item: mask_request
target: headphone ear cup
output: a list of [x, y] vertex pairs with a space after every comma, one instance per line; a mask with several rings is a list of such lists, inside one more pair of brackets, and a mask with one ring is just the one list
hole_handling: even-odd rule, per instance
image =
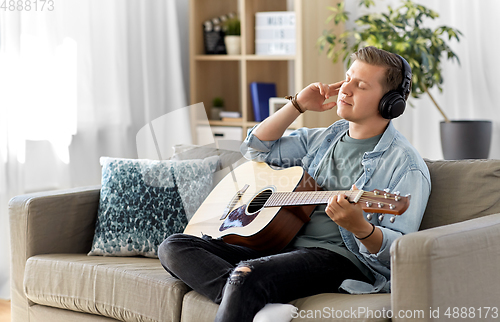
[[379, 106], [379, 111], [382, 117], [386, 119], [392, 119], [397, 117], [401, 115], [404, 111], [406, 106], [406, 102], [403, 96], [399, 92], [395, 91], [390, 91], [384, 95], [380, 101]]

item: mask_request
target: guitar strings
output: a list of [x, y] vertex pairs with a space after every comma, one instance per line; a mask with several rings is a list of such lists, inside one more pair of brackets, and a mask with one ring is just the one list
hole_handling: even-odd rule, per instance
[[[393, 209], [373, 207], [366, 207], [362, 206], [366, 212], [370, 212], [367, 208], [373, 208], [372, 212], [379, 213], [386, 213], [394, 215], [399, 215], [403, 214], [399, 212], [398, 206]], [[390, 200], [385, 198], [379, 197], [372, 198], [368, 197], [363, 197], [363, 196], [359, 199], [358, 203], [369, 202], [374, 202], [376, 203], [381, 201], [385, 201], [389, 204], [394, 204], [387, 201], [401, 203], [401, 201], [396, 201], [393, 199]], [[326, 202], [314, 203], [307, 202], [303, 204], [279, 205], [280, 206], [290, 206], [315, 205], [326, 204]], [[255, 206], [257, 206], [263, 209], [267, 200], [264, 201], [250, 202]], [[252, 199], [255, 200], [256, 198]]]
[[[274, 206], [293, 206], [298, 205], [296, 206], [303, 205], [315, 205], [327, 204], [327, 202], [325, 201], [319, 201], [315, 200], [317, 201], [311, 202], [312, 201], [302, 203], [300, 202], [288, 204], [278, 204]], [[382, 200], [365, 198], [361, 198], [358, 202], [359, 203], [368, 202], [372, 202], [377, 203], [382, 201]], [[250, 202], [254, 205], [264, 207], [267, 201], [255, 201], [255, 199]], [[394, 205], [396, 206], [395, 202], [398, 202], [393, 200], [388, 201], [384, 200], [384, 201], [387, 201], [382, 203], [386, 204], [385, 203], [389, 204]]]
[[[270, 196], [257, 196], [251, 200], [254, 201], [266, 201], [270, 199], [275, 196], [273, 201], [280, 201], [284, 201], [288, 198], [292, 198], [292, 200], [299, 200], [302, 198], [303, 200], [312, 199], [323, 199], [327, 198], [328, 199], [334, 196], [338, 196], [338, 194], [332, 194], [324, 196], [308, 196], [306, 191], [302, 194], [299, 192], [294, 192], [294, 194], [300, 194], [302, 195], [291, 196], [287, 196], [286, 193], [282, 193], [283, 195], [277, 197], [274, 194]], [[364, 195], [360, 197], [359, 201], [363, 200], [364, 201], [372, 201], [376, 202], [378, 201], [397, 202], [401, 202], [394, 199], [394, 197], [387, 198], [384, 196], [366, 196]], [[352, 198], [352, 193], [351, 196], [347, 196]]]
[[[252, 200], [259, 200], [263, 199], [267, 200], [271, 198], [279, 199], [280, 198], [284, 199], [288, 198], [297, 199], [310, 197], [308, 198], [315, 198], [319, 199], [325, 198], [329, 198], [333, 196], [338, 196], [339, 194], [338, 192], [332, 193], [334, 192], [325, 192], [323, 196], [317, 191], [302, 191], [300, 192], [284, 192], [274, 193], [268, 196], [257, 196]], [[395, 195], [388, 198], [382, 195], [377, 195], [369, 196], [364, 193], [359, 199], [382, 200], [394, 200]], [[347, 197], [352, 197], [352, 191], [339, 191], [346, 194], [351, 194]], [[311, 193], [317, 194], [321, 196], [307, 196]], [[293, 195], [287, 195], [291, 193]]]
[[[279, 194], [273, 201], [278, 203], [287, 201], [286, 198], [294, 198], [296, 202], [301, 198], [308, 200], [305, 204], [312, 201], [311, 199], [316, 199], [315, 201], [320, 203], [313, 202], [309, 204], [322, 204], [325, 197], [326, 198], [331, 198], [332, 196], [336, 196], [340, 193], [350, 194], [350, 198], [355, 191], [340, 191], [332, 192], [326, 191], [323, 193], [327, 196], [316, 196], [308, 197], [307, 194], [312, 192], [316, 194], [320, 191], [304, 191], [300, 192], [291, 192], [296, 195], [295, 197], [288, 195], [290, 192], [283, 192], [274, 193], [269, 196], [257, 196], [251, 200], [252, 203], [259, 206], [264, 206], [267, 201], [274, 195]], [[402, 201], [394, 200], [394, 197], [388, 198], [384, 196], [380, 195], [367, 196], [366, 194], [371, 192], [364, 192], [358, 201], [358, 202], [379, 202], [384, 201], [388, 203], [394, 204], [394, 202], [399, 203]], [[296, 204], [300, 206], [300, 202]], [[279, 199], [281, 196], [281, 200]]]

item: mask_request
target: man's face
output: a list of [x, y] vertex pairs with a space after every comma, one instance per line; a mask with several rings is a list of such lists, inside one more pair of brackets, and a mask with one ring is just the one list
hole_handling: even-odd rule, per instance
[[386, 67], [371, 65], [356, 59], [347, 72], [345, 81], [341, 87], [338, 95], [337, 104], [337, 114], [342, 118], [355, 123], [363, 124], [375, 118], [383, 118], [378, 111], [378, 106], [384, 92], [381, 82], [385, 75]]

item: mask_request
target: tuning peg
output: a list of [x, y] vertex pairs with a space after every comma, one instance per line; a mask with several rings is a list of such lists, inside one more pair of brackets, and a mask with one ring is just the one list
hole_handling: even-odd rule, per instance
[[369, 222], [372, 218], [372, 213], [368, 213], [366, 216], [367, 220], [369, 220]]
[[387, 188], [383, 190], [385, 191], [383, 192], [390, 193], [390, 189], [388, 188]]
[[372, 207], [372, 202], [368, 201], [366, 203], [367, 208], [368, 207]]
[[384, 217], [384, 214], [380, 214], [382, 215], [379, 215], [378, 219], [379, 221], [383, 221]]
[[400, 194], [400, 191], [396, 191], [395, 190], [394, 195], [399, 196], [400, 196], [401, 192]]
[[411, 194], [408, 194], [404, 196], [407, 197], [409, 199], [411, 199]]
[[384, 203], [380, 203], [379, 201], [378, 206], [379, 208], [383, 208], [384, 207]]
[[381, 193], [377, 190], [374, 190], [373, 193], [374, 195], [378, 195]]
[[397, 207], [393, 204], [390, 204], [389, 207], [392, 211], [393, 210]]
[[394, 222], [396, 218], [396, 216], [392, 216], [390, 219], [390, 222], [393, 223], [394, 223]]

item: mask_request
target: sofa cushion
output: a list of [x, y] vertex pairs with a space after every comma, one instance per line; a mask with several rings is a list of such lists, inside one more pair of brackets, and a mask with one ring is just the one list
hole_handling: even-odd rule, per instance
[[180, 321], [182, 300], [185, 293], [189, 290], [186, 285], [166, 272], [157, 259], [134, 257], [90, 257], [83, 254], [49, 254], [33, 256], [27, 261], [25, 273], [24, 288], [28, 299], [38, 304], [75, 311], [102, 315], [122, 321]]
[[[368, 322], [381, 321], [391, 321], [390, 316], [391, 298], [391, 294], [374, 294], [358, 295], [331, 293], [325, 293], [296, 300], [289, 302], [298, 308], [294, 314], [292, 322], [307, 321], [364, 321]], [[218, 306], [202, 295], [192, 290], [184, 296], [181, 322], [209, 322], [214, 320]]]
[[149, 257], [157, 257], [157, 248], [169, 235], [183, 231], [188, 221], [212, 189], [212, 178], [220, 159], [216, 155], [202, 160], [170, 161], [142, 160], [101, 157], [102, 173], [102, 186], [100, 196], [96, 227], [92, 248], [88, 255], [127, 256], [143, 255]]
[[360, 321], [371, 322], [380, 321], [389, 322], [394, 314], [391, 310], [391, 294], [367, 294], [359, 295], [332, 293], [324, 293], [296, 300], [289, 302], [298, 308], [294, 316], [292, 322], [319, 321]]
[[183, 300], [181, 322], [191, 322], [195, 321], [199, 322], [210, 321], [210, 322], [214, 321], [219, 306], [210, 300], [206, 297], [194, 291], [191, 291], [185, 295]]
[[25, 321], [39, 321], [62, 322], [115, 322], [119, 320], [111, 318], [93, 314], [78, 312], [41, 305], [36, 304], [29, 307], [29, 320]]
[[500, 160], [481, 160], [435, 161], [425, 160], [430, 172], [432, 185], [431, 192], [427, 206], [421, 225], [420, 229], [425, 229], [463, 221], [496, 213], [500, 213]]

